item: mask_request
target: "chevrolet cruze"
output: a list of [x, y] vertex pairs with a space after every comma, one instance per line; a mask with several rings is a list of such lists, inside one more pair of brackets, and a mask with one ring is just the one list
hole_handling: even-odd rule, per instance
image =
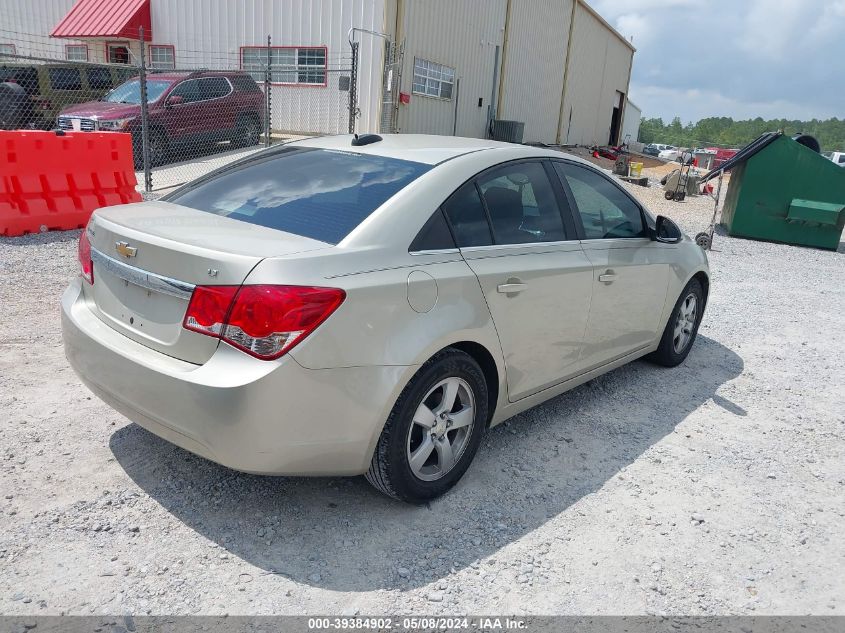
[[447, 491], [467, 470], [488, 427], [641, 356], [670, 367], [685, 361], [695, 339], [710, 286], [706, 254], [667, 218], [654, 218], [612, 178], [586, 162], [551, 150], [456, 137], [363, 135], [311, 139], [264, 150], [191, 183], [160, 200], [96, 210], [79, 242], [80, 275], [62, 298], [64, 340], [69, 363], [92, 391], [129, 419], [180, 447], [237, 470], [272, 475], [364, 475], [380, 491], [407, 502], [421, 503]]

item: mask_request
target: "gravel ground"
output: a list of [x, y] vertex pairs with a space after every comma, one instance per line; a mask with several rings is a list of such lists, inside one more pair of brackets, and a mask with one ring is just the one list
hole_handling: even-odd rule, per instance
[[[470, 472], [453, 492], [428, 507], [416, 508], [391, 501], [372, 490], [362, 479], [261, 478], [227, 470], [165, 443], [109, 409], [84, 388], [67, 365], [61, 345], [58, 299], [76, 269], [76, 231], [0, 241], [0, 613], [24, 615], [69, 613], [238, 614], [396, 613], [637, 614], [841, 614], [845, 609], [845, 415], [843, 411], [845, 278], [842, 254], [716, 236], [711, 300], [696, 345], [684, 366], [669, 371], [637, 361], [536, 408], [489, 432]], [[703, 198], [668, 204], [659, 189], [631, 188], [656, 211], [672, 216], [692, 235], [707, 227], [713, 203]]]

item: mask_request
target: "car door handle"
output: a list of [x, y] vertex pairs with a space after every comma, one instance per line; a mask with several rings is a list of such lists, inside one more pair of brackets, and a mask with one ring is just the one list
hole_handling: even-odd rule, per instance
[[617, 279], [617, 275], [611, 271], [608, 271], [603, 274], [599, 275], [598, 281], [602, 283], [609, 284], [613, 283]]
[[498, 285], [497, 290], [499, 293], [506, 294], [515, 294], [523, 291], [527, 288], [527, 284], [523, 283], [507, 283]]

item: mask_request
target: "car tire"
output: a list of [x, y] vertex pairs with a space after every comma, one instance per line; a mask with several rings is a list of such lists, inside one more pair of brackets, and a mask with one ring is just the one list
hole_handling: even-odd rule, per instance
[[[148, 137], [148, 141], [150, 152], [150, 167], [156, 167], [166, 162], [167, 157], [169, 150], [169, 142], [166, 135], [163, 131], [157, 129], [149, 130]], [[141, 132], [132, 133], [133, 162], [136, 171], [144, 170]]]
[[705, 305], [705, 297], [701, 282], [694, 278], [687, 285], [679, 296], [664, 330], [658, 349], [646, 358], [657, 364], [668, 367], [674, 367], [682, 363], [688, 355], [695, 341]]
[[0, 129], [7, 130], [25, 129], [27, 126], [27, 120], [33, 117], [28, 96], [23, 87], [15, 83], [9, 82], [2, 82], [0, 85]]
[[238, 120], [236, 126], [233, 139], [233, 144], [242, 147], [252, 147], [259, 143], [261, 132], [258, 118], [253, 116], [241, 116]]
[[[455, 348], [447, 348], [430, 359], [417, 373], [401, 393], [389, 416], [376, 446], [366, 478], [378, 490], [395, 499], [414, 504], [422, 504], [443, 494], [455, 485], [467, 470], [477, 451], [488, 420], [488, 387], [481, 368], [471, 356]], [[448, 394], [454, 394], [450, 407]]]
[[169, 141], [165, 132], [155, 129], [150, 131], [149, 138], [150, 166], [154, 167], [164, 164], [167, 159], [169, 148]]

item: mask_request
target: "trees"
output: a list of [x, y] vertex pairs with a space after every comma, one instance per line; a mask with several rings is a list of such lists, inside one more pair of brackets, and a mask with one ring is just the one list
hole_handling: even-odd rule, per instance
[[729, 117], [712, 117], [684, 125], [679, 117], [675, 117], [668, 125], [660, 118], [643, 118], [640, 127], [639, 140], [644, 143], [665, 143], [683, 147], [718, 146], [738, 148], [747, 144], [765, 132], [781, 130], [790, 135], [800, 132], [812, 135], [818, 139], [824, 151], [845, 150], [845, 120], [837, 119], [804, 121], [780, 119], [766, 121], [760, 117], [751, 120], [735, 121]]

